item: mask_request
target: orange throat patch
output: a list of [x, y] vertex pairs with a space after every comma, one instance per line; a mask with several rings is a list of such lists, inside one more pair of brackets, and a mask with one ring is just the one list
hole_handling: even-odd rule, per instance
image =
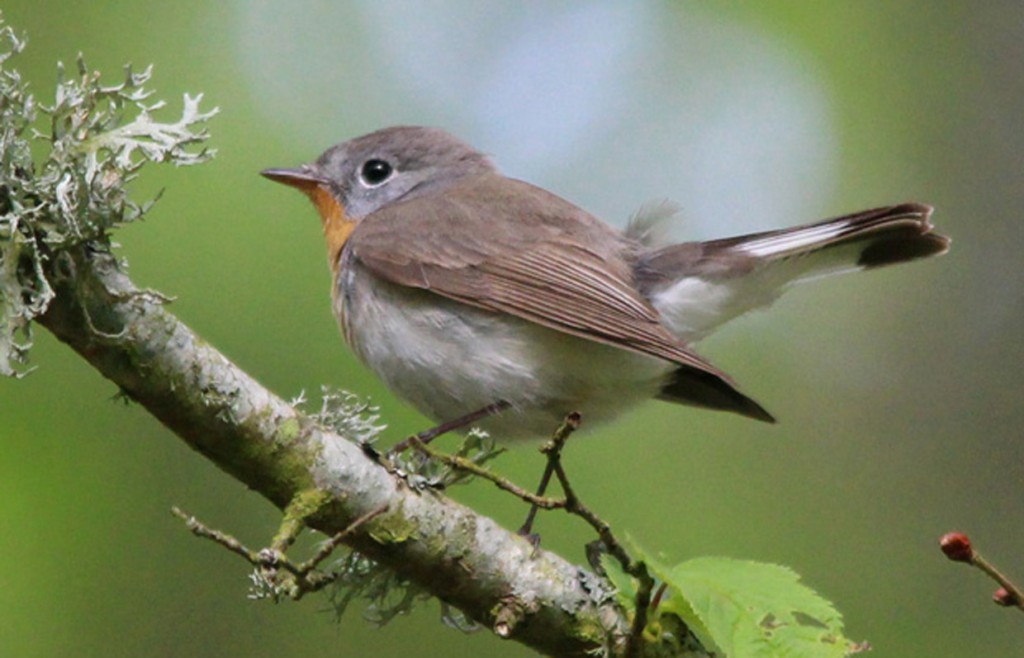
[[337, 274], [340, 265], [340, 253], [355, 227], [356, 223], [347, 216], [343, 206], [330, 191], [319, 185], [317, 185], [308, 190], [303, 190], [315, 205], [321, 218], [324, 236], [326, 241], [328, 261], [333, 274]]

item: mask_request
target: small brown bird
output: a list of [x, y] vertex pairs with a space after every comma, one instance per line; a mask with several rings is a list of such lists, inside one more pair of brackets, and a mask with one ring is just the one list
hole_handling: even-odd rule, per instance
[[480, 424], [501, 439], [548, 436], [569, 411], [579, 411], [590, 427], [650, 398], [736, 413], [770, 423], [775, 420], [762, 406], [740, 391], [729, 377], [688, 347], [728, 320], [773, 302], [789, 284], [830, 274], [888, 265], [944, 253], [950, 240], [932, 232], [930, 206], [909, 203], [873, 209], [809, 225], [718, 240], [667, 245], [654, 244], [641, 222], [621, 232], [558, 196], [527, 183], [502, 176], [486, 156], [441, 129], [393, 126], [334, 146], [313, 163], [292, 169], [267, 169], [262, 175], [301, 190], [312, 200], [321, 216], [332, 274], [333, 309], [351, 348], [395, 393], [438, 422], [452, 421], [482, 410], [507, 409]]

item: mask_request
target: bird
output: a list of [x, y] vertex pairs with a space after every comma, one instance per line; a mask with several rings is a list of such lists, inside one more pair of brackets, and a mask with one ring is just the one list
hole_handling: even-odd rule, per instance
[[440, 128], [395, 125], [332, 146], [314, 161], [297, 167], [265, 169], [261, 175], [302, 191], [313, 203], [321, 219], [332, 280], [332, 308], [347, 344], [389, 389], [435, 422], [455, 426], [468, 418], [503, 442], [550, 435], [568, 412], [578, 412], [589, 429], [651, 399], [726, 412], [773, 424], [775, 418], [724, 372], [693, 350], [692, 345], [731, 319], [771, 304], [792, 284], [844, 272], [871, 269], [943, 254], [951, 240], [933, 231], [930, 205], [903, 202], [804, 225], [709, 241], [667, 243], [656, 236], [657, 211], [621, 230], [543, 188], [501, 174], [489, 156]]

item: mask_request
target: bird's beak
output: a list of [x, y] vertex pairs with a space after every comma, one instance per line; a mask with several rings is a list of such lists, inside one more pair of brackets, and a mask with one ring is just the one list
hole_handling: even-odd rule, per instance
[[287, 185], [304, 193], [313, 203], [321, 218], [324, 234], [327, 241], [329, 263], [336, 276], [340, 265], [339, 256], [344, 245], [357, 223], [346, 215], [344, 206], [334, 193], [329, 179], [310, 170], [309, 166], [295, 168], [273, 168], [260, 171], [261, 175], [273, 181]]
[[329, 186], [329, 180], [312, 172], [304, 168], [271, 168], [260, 171], [261, 175], [273, 181], [293, 187], [308, 194], [312, 193], [315, 188], [319, 186]]

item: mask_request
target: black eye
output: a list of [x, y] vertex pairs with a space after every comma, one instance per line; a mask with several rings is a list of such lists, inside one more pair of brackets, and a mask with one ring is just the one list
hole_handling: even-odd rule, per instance
[[377, 186], [388, 180], [392, 175], [394, 170], [389, 162], [379, 159], [370, 159], [363, 164], [360, 171], [360, 177], [365, 184], [371, 187]]

